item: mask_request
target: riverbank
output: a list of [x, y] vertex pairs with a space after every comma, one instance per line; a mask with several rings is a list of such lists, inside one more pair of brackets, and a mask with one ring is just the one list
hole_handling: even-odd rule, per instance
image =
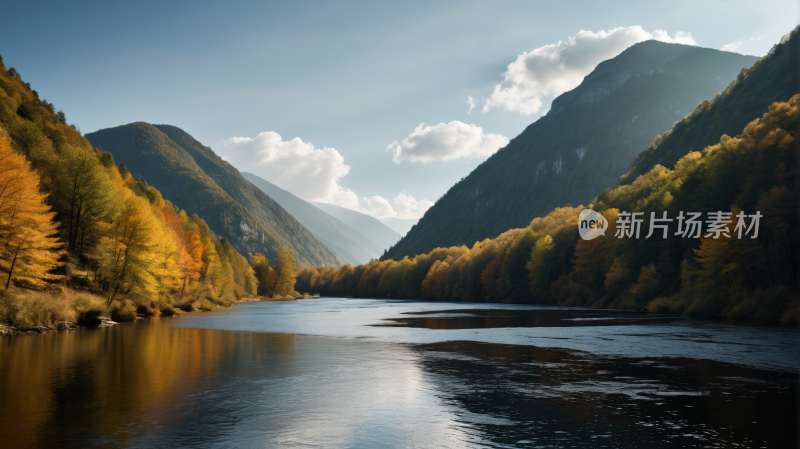
[[90, 292], [63, 287], [59, 287], [46, 291], [37, 291], [14, 288], [0, 291], [0, 336], [6, 336], [24, 334], [43, 334], [49, 331], [72, 330], [82, 327], [107, 327], [122, 323], [162, 316], [176, 316], [184, 312], [206, 312], [228, 307], [238, 304], [263, 301], [290, 301], [319, 297], [319, 295], [299, 294], [288, 296], [264, 296], [233, 298], [226, 301], [199, 299], [175, 304], [154, 300], [140, 300], [136, 302], [125, 300], [108, 302], [104, 297]]
[[[644, 305], [618, 304], [592, 304], [588, 305], [527, 302], [472, 300], [442, 300], [427, 298], [408, 298], [404, 297], [315, 294], [316, 297], [347, 298], [374, 300], [425, 301], [448, 303], [456, 302], [461, 303], [494, 305], [495, 304], [511, 304], [515, 305], [569, 307], [579, 309], [614, 310], [621, 310], [633, 312], [644, 312], [656, 314], [677, 314], [699, 319], [718, 319], [731, 322], [752, 323], [766, 323], [773, 325], [800, 327], [800, 300], [795, 296], [789, 296], [787, 300], [775, 297], [766, 298], [762, 295], [756, 295], [743, 302], [743, 306], [738, 308], [732, 313], [727, 309], [722, 313], [712, 313], [705, 309], [689, 309], [687, 300], [675, 297], [669, 298], [661, 297]], [[779, 313], [771, 313], [779, 309], [773, 305], [777, 301], [783, 301], [789, 304]]]

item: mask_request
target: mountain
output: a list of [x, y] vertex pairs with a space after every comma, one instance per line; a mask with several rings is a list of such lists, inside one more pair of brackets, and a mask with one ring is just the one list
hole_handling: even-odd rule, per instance
[[547, 113], [450, 189], [424, 216], [414, 228], [383, 257], [395, 259], [428, 252], [434, 248], [473, 244], [477, 241], [494, 237], [509, 229], [527, 226], [534, 217], [543, 216], [555, 207], [588, 203], [604, 189], [611, 186], [630, 166], [636, 155], [676, 121], [692, 111], [701, 100], [715, 97], [745, 67], [752, 65], [758, 58], [710, 49], [651, 41], [646, 41], [632, 46], [614, 58], [600, 63], [578, 87], [557, 97]]
[[[25, 328], [75, 322], [98, 323], [97, 316], [108, 314], [116, 321], [133, 321], [140, 314], [152, 316], [177, 314], [176, 308], [210, 310], [256, 294], [257, 281], [247, 259], [236, 251], [229, 241], [218, 239], [201, 217], [188, 215], [165, 200], [160, 192], [143, 179], [134, 179], [127, 170], [117, 166], [112, 155], [92, 146], [75, 125], [67, 125], [66, 114], [44, 99], [13, 67], [7, 69], [0, 56], [0, 185], [4, 186], [0, 191], [0, 273], [5, 281], [0, 316], [0, 323]], [[34, 295], [30, 288], [47, 290]], [[53, 287], [62, 292], [54, 295]]]
[[658, 164], [667, 167], [671, 167], [692, 148], [701, 148], [716, 143], [722, 134], [735, 135], [741, 132], [745, 125], [765, 112], [772, 103], [786, 101], [800, 91], [800, 80], [797, 63], [800, 53], [796, 28], [793, 32], [785, 36], [779, 44], [773, 47], [769, 54], [749, 68], [741, 72], [725, 91], [710, 101], [702, 101], [690, 115], [679, 121], [659, 139], [639, 154], [628, 172], [618, 180], [617, 185], [629, 184]]
[[[796, 135], [800, 122], [800, 93], [790, 86], [800, 86], [800, 73], [797, 69], [800, 34], [797, 28], [759, 62], [739, 75], [719, 97], [700, 106], [674, 126], [672, 132], [656, 138], [643, 154], [650, 157], [675, 139], [687, 138], [682, 157], [670, 167], [657, 164], [630, 183], [625, 179], [600, 193], [592, 205], [557, 208], [521, 228], [508, 230], [496, 237], [467, 246], [442, 247], [409, 259], [372, 262], [361, 267], [337, 269], [304, 268], [298, 275], [298, 289], [326, 295], [426, 299], [453, 301], [529, 302], [566, 306], [615, 308], [665, 313], [683, 313], [719, 317], [778, 321], [789, 326], [799, 323], [797, 261], [800, 257], [800, 156]], [[585, 206], [602, 215], [607, 226], [605, 234], [586, 240], [578, 233]], [[709, 144], [699, 136], [730, 129], [724, 124], [735, 119], [743, 123], [739, 131], [721, 134]], [[701, 227], [690, 227], [686, 215], [697, 212]], [[622, 212], [641, 214], [641, 234], [636, 230], [635, 218]], [[755, 116], [738, 118], [763, 107]], [[789, 95], [766, 105], [760, 102]]]
[[382, 247], [342, 221], [288, 192], [251, 173], [241, 172], [244, 178], [260, 189], [284, 208], [299, 221], [321, 241], [338, 254], [341, 259], [352, 264], [361, 264], [378, 258], [389, 245]]
[[173, 126], [138, 122], [85, 134], [92, 144], [110, 152], [118, 163], [124, 163], [133, 176], [141, 176], [160, 191], [164, 197], [190, 214], [195, 213], [206, 221], [213, 232], [226, 239], [242, 254], [261, 252], [273, 263], [277, 263], [277, 252], [282, 247], [288, 247], [300, 266], [342, 264], [336, 254], [277, 203], [241, 176], [237, 170], [185, 132]]
[[384, 218], [378, 219], [387, 226], [396, 231], [402, 235], [407, 234], [414, 225], [419, 222], [419, 219], [405, 219], [389, 217], [390, 218]]
[[330, 204], [314, 202], [315, 206], [350, 226], [380, 246], [382, 252], [390, 247], [400, 239], [400, 234], [377, 219], [368, 215], [342, 207]]

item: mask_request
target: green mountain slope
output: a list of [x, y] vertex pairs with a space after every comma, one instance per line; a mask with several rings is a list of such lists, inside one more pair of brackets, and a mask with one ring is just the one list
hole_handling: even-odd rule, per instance
[[251, 173], [241, 172], [242, 176], [278, 203], [299, 221], [321, 241], [334, 251], [345, 261], [354, 264], [361, 264], [378, 258], [386, 247], [381, 247], [359, 232], [340, 220], [330, 215], [311, 204]]
[[277, 252], [282, 247], [290, 248], [299, 266], [322, 265], [337, 265], [341, 263], [336, 254], [317, 239], [299, 222], [269, 197], [247, 181], [231, 166], [180, 129], [166, 125], [154, 126], [143, 121], [87, 134], [86, 138], [94, 145], [112, 153], [117, 163], [123, 163], [134, 176], [142, 176], [168, 199], [178, 206], [205, 219], [212, 231], [230, 241], [240, 253], [263, 252], [272, 263], [277, 263]]
[[699, 102], [721, 92], [742, 69], [753, 64], [758, 58], [710, 49], [651, 41], [646, 41], [632, 46], [613, 59], [602, 62], [577, 88], [556, 98], [549, 113], [538, 120], [447, 192], [385, 257], [395, 259], [428, 252], [434, 248], [473, 244], [477, 241], [494, 237], [509, 229], [527, 226], [533, 218], [544, 215], [557, 206], [585, 204], [615, 182], [630, 166], [630, 162], [659, 134], [670, 128], [674, 122], [692, 111]]
[[678, 122], [660, 138], [639, 154], [627, 174], [621, 177], [617, 185], [628, 184], [658, 164], [667, 167], [673, 167], [677, 161], [693, 148], [701, 148], [716, 143], [722, 134], [735, 135], [748, 123], [765, 112], [771, 103], [785, 101], [800, 91], [800, 71], [798, 65], [800, 58], [800, 49], [798, 45], [797, 28], [773, 48], [769, 54], [751, 67], [741, 72], [725, 91], [710, 101], [701, 102], [691, 114]]
[[377, 219], [368, 215], [332, 204], [314, 202], [313, 204], [320, 209], [345, 223], [379, 245], [380, 249], [379, 253], [383, 253], [387, 249], [397, 242], [401, 238], [400, 234], [393, 230]]

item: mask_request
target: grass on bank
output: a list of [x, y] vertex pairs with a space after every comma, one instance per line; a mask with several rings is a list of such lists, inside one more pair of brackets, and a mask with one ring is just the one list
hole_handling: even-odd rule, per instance
[[80, 325], [90, 326], [100, 324], [102, 317], [107, 317], [116, 322], [128, 322], [136, 320], [138, 316], [144, 317], [173, 316], [178, 315], [183, 311], [211, 311], [230, 306], [235, 303], [252, 300], [288, 301], [303, 298], [314, 298], [320, 296], [294, 292], [292, 296], [282, 296], [276, 295], [272, 297], [216, 299], [198, 299], [181, 302], [177, 300], [170, 301], [163, 299], [158, 300], [137, 298], [114, 301], [109, 305], [106, 298], [92, 293], [59, 286], [43, 291], [38, 291], [12, 287], [6, 290], [0, 288], [0, 323], [19, 329], [34, 329], [39, 327], [58, 328]]
[[134, 321], [138, 315], [147, 317], [158, 316], [174, 316], [181, 312], [173, 304], [162, 301], [124, 299], [120, 301], [116, 300], [109, 305], [105, 297], [83, 291], [78, 291], [64, 287], [53, 288], [43, 291], [37, 291], [11, 287], [6, 290], [0, 290], [0, 323], [23, 330], [37, 328], [41, 326], [52, 328], [69, 327], [73, 325], [99, 325], [103, 316], [117, 322], [125, 322]]

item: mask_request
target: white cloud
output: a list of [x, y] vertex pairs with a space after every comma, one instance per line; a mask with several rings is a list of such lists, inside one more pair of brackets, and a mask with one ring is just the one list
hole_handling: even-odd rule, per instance
[[581, 82], [600, 62], [614, 57], [632, 45], [645, 40], [653, 39], [665, 42], [697, 45], [690, 33], [679, 31], [671, 38], [666, 31], [656, 30], [650, 34], [639, 26], [625, 27], [620, 27], [607, 31], [596, 32], [581, 30], [573, 37], [569, 37], [568, 41], [547, 45], [519, 55], [516, 60], [507, 66], [503, 82], [496, 85], [493, 92], [482, 108], [483, 114], [494, 108], [530, 115], [539, 112], [543, 105], [542, 96], [556, 96], [578, 86]]
[[735, 41], [731, 43], [727, 44], [722, 47], [722, 50], [726, 51], [733, 52], [737, 51], [739, 47], [742, 43], [740, 39], [739, 41]]
[[470, 114], [470, 116], [472, 112], [476, 106], [476, 103], [473, 97], [472, 96], [468, 96], [467, 104], [469, 105], [468, 114]]
[[284, 142], [281, 136], [274, 132], [263, 132], [254, 138], [242, 137], [234, 137], [219, 141], [214, 145], [214, 150], [224, 159], [243, 171], [251, 172], [276, 185], [306, 200], [333, 204], [370, 215], [377, 218], [395, 217], [400, 218], [419, 218], [433, 203], [425, 199], [416, 202], [413, 196], [402, 193], [392, 201], [399, 209], [398, 213], [389, 201], [378, 195], [359, 198], [356, 193], [340, 184], [341, 179], [350, 172], [350, 167], [345, 164], [343, 156], [334, 148], [315, 149], [313, 143], [303, 142], [299, 137]]
[[361, 199], [361, 206], [357, 210], [377, 218], [388, 218], [417, 219], [422, 217], [427, 209], [431, 207], [434, 203], [426, 199], [416, 200], [413, 195], [404, 192], [396, 196], [392, 201], [393, 206], [385, 198], [376, 195], [369, 198], [365, 197]]
[[364, 213], [366, 213], [376, 218], [397, 217], [397, 212], [392, 207], [388, 200], [380, 196], [376, 195], [370, 198], [364, 197], [362, 200], [363, 206], [359, 207], [359, 209], [354, 209]]
[[399, 211], [395, 218], [412, 219], [416, 219], [421, 218], [424, 214], [434, 203], [426, 199], [423, 199], [418, 201], [411, 195], [404, 192], [394, 198], [393, 203], [398, 207]]
[[222, 157], [238, 167], [245, 167], [245, 171], [249, 171], [300, 197], [310, 201], [328, 202], [348, 207], [358, 206], [358, 197], [352, 190], [342, 187], [339, 180], [350, 172], [350, 167], [344, 163], [344, 159], [335, 148], [314, 149], [313, 144], [303, 141], [297, 137], [288, 141], [283, 141], [280, 135], [274, 132], [263, 132], [254, 138], [242, 137], [234, 137], [218, 142], [214, 147]]
[[452, 121], [448, 123], [443, 123], [433, 126], [424, 126], [423, 122], [407, 137], [400, 142], [396, 141], [386, 147], [393, 153], [393, 163], [410, 162], [420, 162], [445, 161], [463, 158], [471, 158], [491, 155], [502, 147], [508, 144], [509, 140], [503, 135], [484, 132], [482, 128], [473, 124], [469, 125], [459, 121]]

